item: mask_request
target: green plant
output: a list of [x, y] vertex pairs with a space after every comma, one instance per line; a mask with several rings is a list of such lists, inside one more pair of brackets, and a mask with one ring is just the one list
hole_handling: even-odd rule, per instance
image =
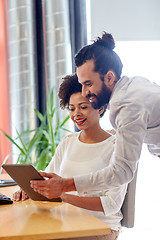
[[[44, 170], [48, 165], [54, 155], [56, 148], [59, 143], [61, 139], [61, 135], [60, 132], [61, 130], [70, 131], [65, 128], [64, 129], [64, 124], [68, 121], [69, 117], [69, 116], [65, 117], [63, 121], [61, 123], [59, 117], [57, 118], [56, 113], [57, 111], [55, 106], [54, 108], [53, 99], [53, 90], [52, 90], [50, 95], [47, 96], [47, 101], [46, 112], [43, 116], [38, 110], [34, 109], [35, 112], [37, 116], [40, 121], [40, 126], [34, 129], [25, 131], [20, 134], [16, 129], [17, 134], [17, 138], [13, 139], [7, 134], [2, 130], [1, 130], [6, 137], [18, 148], [20, 152], [17, 159], [17, 163], [30, 164], [32, 164], [38, 170]], [[8, 156], [7, 156], [4, 161], [5, 163], [8, 159]], [[53, 125], [53, 121], [57, 123]], [[58, 120], [54, 121], [56, 117]], [[19, 145], [17, 142], [18, 140], [20, 143]]]

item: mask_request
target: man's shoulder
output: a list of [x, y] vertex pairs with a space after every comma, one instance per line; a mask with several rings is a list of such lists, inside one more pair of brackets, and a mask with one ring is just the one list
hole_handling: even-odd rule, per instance
[[[113, 94], [110, 101], [110, 109], [112, 105], [113, 106], [122, 106], [124, 102], [125, 105], [134, 104], [134, 105], [137, 103], [139, 105], [139, 97], [143, 95], [144, 95], [145, 89], [144, 91], [144, 86], [148, 87], [148, 90], [150, 86], [151, 88], [152, 83], [147, 79], [143, 77], [139, 76], [130, 77], [124, 76], [118, 81], [120, 81], [117, 85], [115, 89], [115, 91], [113, 91]], [[137, 99], [138, 101], [136, 101]]]

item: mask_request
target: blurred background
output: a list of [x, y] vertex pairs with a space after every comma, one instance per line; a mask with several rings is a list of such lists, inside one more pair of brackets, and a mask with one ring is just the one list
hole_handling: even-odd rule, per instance
[[[149, 79], [157, 84], [160, 84], [159, 64], [160, 62], [160, 31], [159, 27], [160, 17], [160, 0], [84, 0], [0, 0], [0, 128], [15, 139], [16, 135], [16, 129], [20, 132], [36, 127], [39, 123], [35, 115], [34, 109], [36, 108], [43, 114], [46, 110], [46, 95], [54, 88], [54, 104], [59, 109], [59, 104], [57, 96], [58, 89], [63, 77], [76, 71], [74, 63], [74, 55], [81, 47], [89, 43], [96, 37], [106, 31], [112, 34], [116, 42], [116, 46], [115, 50], [119, 55], [123, 63], [123, 75], [133, 76], [137, 75], [141, 75]], [[136, 237], [148, 239], [158, 239], [158, 233], [160, 209], [160, 193], [159, 188], [160, 176], [159, 172], [160, 166], [160, 160], [150, 155], [145, 146], [144, 146], [139, 166], [138, 174], [136, 200], [136, 210], [135, 227], [132, 229], [123, 229], [120, 238], [124, 240], [128, 239], [132, 240]], [[2, 164], [8, 152], [17, 151], [11, 144], [4, 135], [0, 132], [0, 165]], [[100, 122], [104, 129], [111, 129], [109, 122], [107, 112]], [[67, 113], [64, 111], [58, 110], [58, 115], [63, 118]], [[66, 127], [74, 131], [74, 127], [70, 121]], [[9, 161], [15, 161], [13, 156]]]

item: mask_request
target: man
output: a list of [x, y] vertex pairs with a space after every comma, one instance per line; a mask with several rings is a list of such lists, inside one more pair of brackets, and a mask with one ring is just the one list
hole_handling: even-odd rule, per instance
[[[137, 77], [129, 78], [125, 76], [121, 77], [122, 68], [123, 66], [119, 57], [114, 51], [115, 44], [112, 35], [104, 32], [101, 38], [99, 37], [90, 45], [83, 47], [78, 53], [75, 58], [77, 69], [78, 80], [82, 85], [82, 95], [88, 98], [94, 108], [101, 108], [104, 104], [108, 104], [108, 108], [110, 111], [110, 120], [113, 127], [116, 131], [116, 141], [112, 163], [110, 166], [96, 172], [81, 176], [75, 177], [71, 179], [63, 179], [56, 175], [52, 175], [52, 186], [56, 187], [52, 197], [58, 197], [64, 192], [76, 190], [80, 193], [86, 192], [89, 190], [95, 190], [101, 187], [104, 189], [109, 189], [110, 187], [122, 185], [131, 181], [134, 176], [140, 156], [143, 143], [146, 143], [150, 152], [156, 156], [160, 156], [160, 86], [157, 85], [142, 77]], [[44, 175], [51, 178], [51, 175]]]

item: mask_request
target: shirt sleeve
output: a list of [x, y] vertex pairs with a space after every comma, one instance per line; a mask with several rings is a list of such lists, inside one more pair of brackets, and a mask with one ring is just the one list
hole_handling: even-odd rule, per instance
[[100, 197], [104, 212], [105, 215], [107, 216], [118, 213], [120, 210], [122, 206], [125, 196], [127, 188], [127, 184], [125, 185], [122, 186], [124, 187], [115, 188], [109, 191], [106, 191], [104, 195]]
[[82, 176], [78, 176], [74, 177], [74, 181], [76, 186], [76, 188], [79, 193], [83, 193], [84, 191], [88, 191], [102, 189], [108, 189], [122, 185], [127, 183], [131, 181], [134, 176], [139, 158], [141, 153], [142, 145], [145, 135], [147, 127], [148, 115], [146, 111], [141, 109], [139, 105], [125, 104], [127, 105], [120, 106], [117, 112], [115, 122], [117, 126], [116, 141], [114, 149], [114, 155], [113, 153], [111, 164], [107, 167], [94, 173], [87, 174]]

